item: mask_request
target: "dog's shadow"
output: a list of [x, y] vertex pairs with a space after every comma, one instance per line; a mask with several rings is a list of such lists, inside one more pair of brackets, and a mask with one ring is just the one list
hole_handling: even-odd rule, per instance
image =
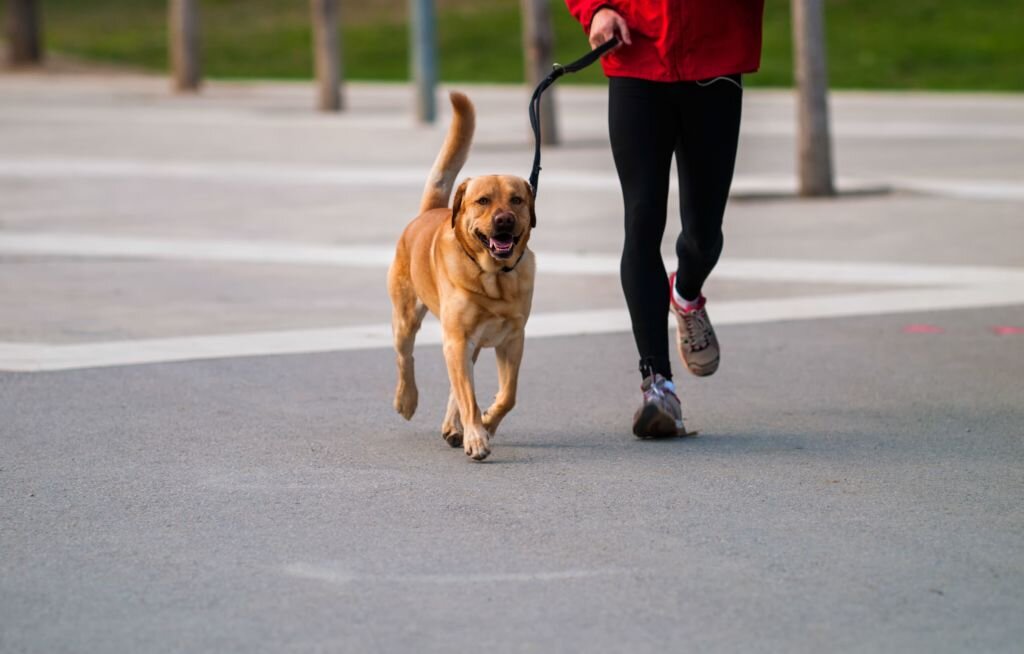
[[571, 449], [594, 450], [594, 451], [606, 449], [603, 444], [595, 442], [580, 442], [576, 443], [556, 442], [528, 442], [506, 441], [499, 441], [495, 440], [491, 444], [497, 447], [503, 447], [521, 449]]

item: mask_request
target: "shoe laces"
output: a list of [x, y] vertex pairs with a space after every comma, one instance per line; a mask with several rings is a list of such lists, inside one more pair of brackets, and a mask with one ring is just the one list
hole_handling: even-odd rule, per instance
[[669, 395], [679, 402], [677, 395], [671, 390], [664, 385], [669, 381], [659, 375], [658, 374], [647, 387], [643, 389], [645, 402], [649, 402], [657, 400], [663, 400]]
[[655, 405], [659, 411], [671, 417], [676, 423], [678, 428], [682, 428], [682, 412], [680, 400], [674, 391], [666, 385], [670, 381], [657, 374], [650, 382], [646, 380], [642, 386], [645, 405]]
[[682, 315], [687, 334], [688, 344], [691, 350], [698, 351], [705, 349], [709, 344], [709, 335], [711, 330], [710, 323], [705, 309], [701, 308], [688, 312], [683, 312]]

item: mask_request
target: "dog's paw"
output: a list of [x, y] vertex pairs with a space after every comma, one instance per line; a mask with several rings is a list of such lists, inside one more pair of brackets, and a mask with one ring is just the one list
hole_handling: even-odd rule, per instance
[[463, 432], [452, 429], [451, 430], [442, 430], [442, 437], [449, 446], [453, 448], [458, 448], [463, 446]]
[[418, 392], [415, 386], [400, 384], [396, 390], [394, 402], [394, 409], [407, 420], [410, 420], [414, 414], [416, 410], [418, 402]]
[[445, 418], [442, 423], [441, 428], [442, 438], [453, 448], [458, 448], [462, 446], [463, 440], [464, 428], [458, 410], [449, 405]]
[[466, 455], [477, 461], [483, 461], [490, 453], [488, 440], [485, 434], [479, 435], [466, 435], [463, 440], [463, 447]]

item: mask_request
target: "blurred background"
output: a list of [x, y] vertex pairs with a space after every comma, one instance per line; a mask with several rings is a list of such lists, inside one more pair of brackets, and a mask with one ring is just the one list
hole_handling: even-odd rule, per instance
[[[1024, 90], [1024, 12], [1016, 0], [914, 0], [906, 3], [883, 0], [828, 0], [826, 4], [830, 84], [838, 89]], [[214, 78], [310, 79], [312, 72], [308, 3], [291, 0], [201, 0], [205, 70]], [[61, 56], [155, 72], [167, 69], [167, 2], [163, 0], [42, 0], [47, 44], [58, 62]], [[513, 82], [522, 81], [520, 0], [436, 0], [440, 75], [444, 81]], [[341, 2], [342, 34], [346, 76], [354, 80], [408, 80], [407, 0], [373, 0], [369, 2]], [[784, 87], [792, 84], [790, 0], [766, 0], [762, 70], [748, 81], [753, 86]], [[587, 47], [584, 33], [559, 0], [551, 1], [557, 61], [574, 58]], [[602, 72], [595, 67], [569, 79], [564, 84], [600, 82]]]

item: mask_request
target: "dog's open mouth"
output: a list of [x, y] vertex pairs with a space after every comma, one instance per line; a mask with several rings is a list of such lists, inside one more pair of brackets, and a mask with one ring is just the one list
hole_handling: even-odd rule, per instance
[[520, 238], [510, 233], [498, 233], [488, 236], [477, 230], [476, 236], [489, 250], [492, 255], [498, 259], [504, 259], [508, 258], [512, 255], [515, 245], [519, 243]]

